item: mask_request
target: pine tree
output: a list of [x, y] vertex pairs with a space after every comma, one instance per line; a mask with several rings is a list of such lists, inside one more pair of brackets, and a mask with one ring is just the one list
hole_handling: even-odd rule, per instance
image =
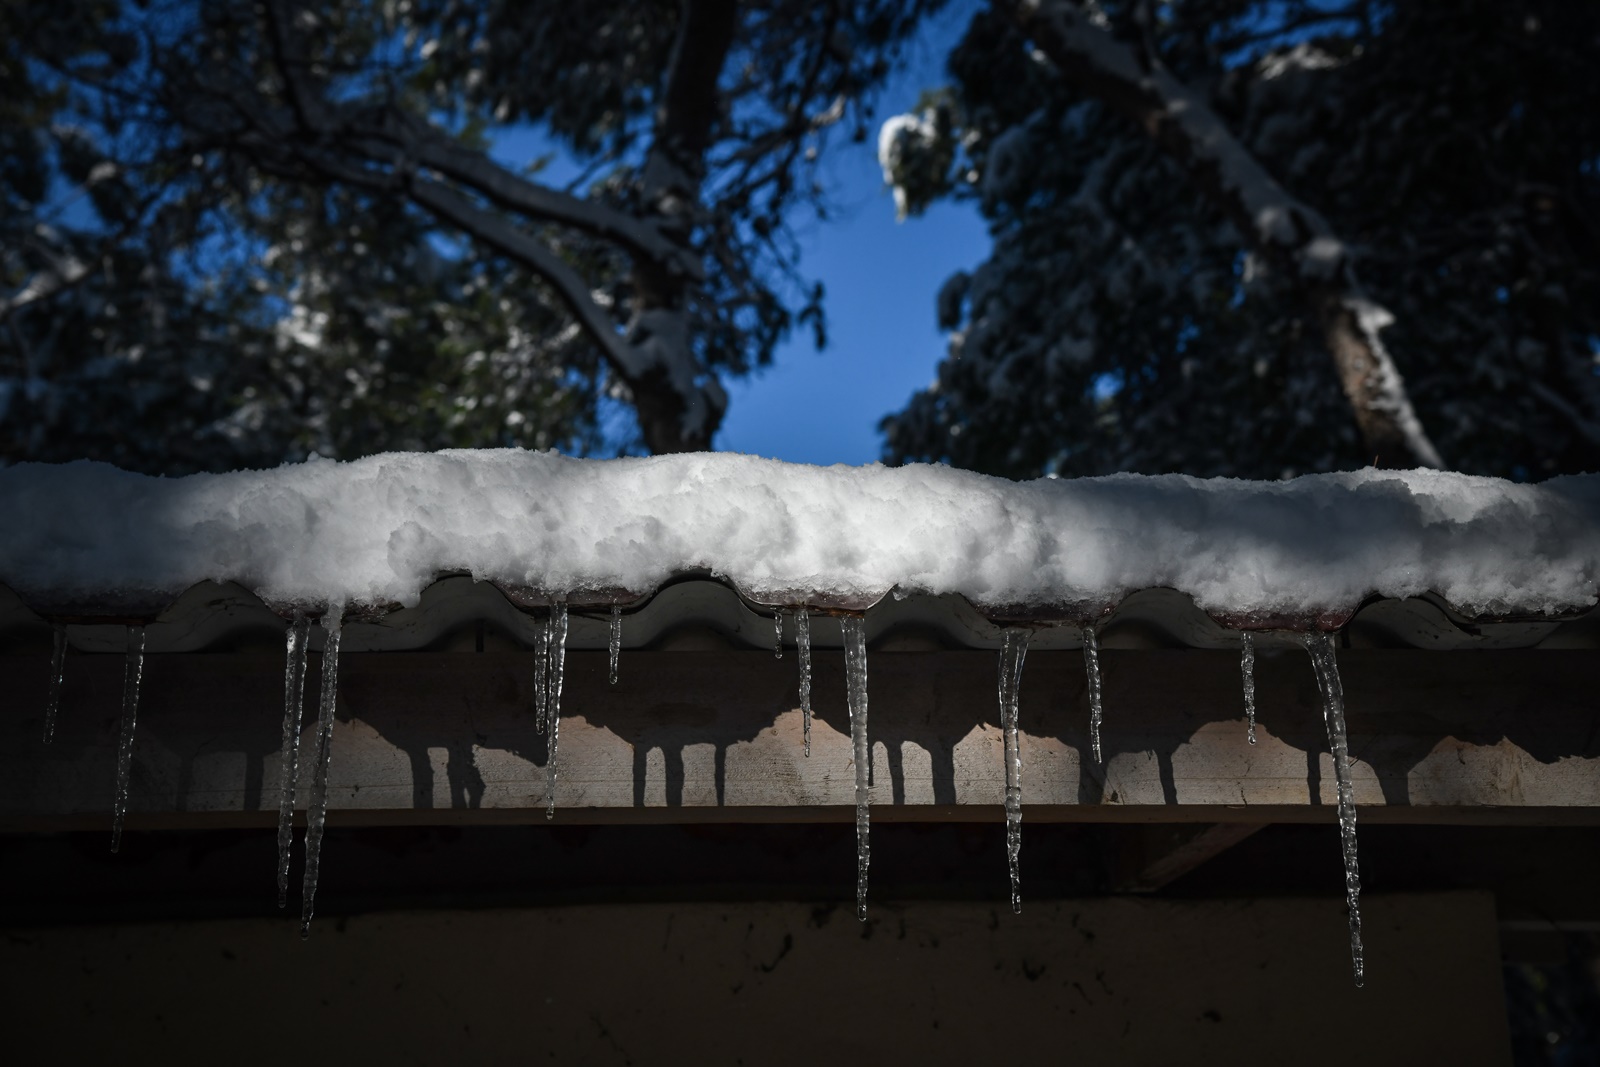
[[[0, 10], [0, 78], [8, 92], [1, 134], [18, 151], [0, 177], [8, 239], [0, 266], [0, 373], [10, 402], [0, 423], [0, 454], [10, 460], [92, 456], [164, 472], [274, 462], [315, 452], [346, 457], [379, 449], [502, 444], [666, 451], [709, 447], [728, 400], [722, 382], [763, 365], [796, 327], [822, 333], [821, 290], [800, 275], [790, 222], [821, 205], [816, 169], [831, 132], [865, 137], [864, 106], [922, 15], [941, 0], [516, 3], [505, 0], [366, 0], [333, 6], [277, 0], [178, 0], [141, 4], [94, 0], [21, 0]], [[533, 126], [586, 168], [575, 182], [553, 183], [539, 159], [518, 170], [488, 152], [496, 136]]]
[[[1265, 477], [1302, 471], [1425, 462], [1429, 445], [1451, 468], [1525, 478], [1600, 466], [1600, 86], [1589, 73], [1600, 46], [1600, 8], [1552, 2], [1253, 3], [1242, 0], [1086, 4], [997, 3], [979, 13], [950, 59], [951, 87], [887, 132], [883, 161], [911, 210], [942, 194], [972, 199], [990, 222], [995, 248], [987, 261], [945, 285], [938, 314], [953, 336], [936, 384], [884, 422], [890, 460], [936, 459], [1015, 476], [1136, 470]], [[1400, 375], [1386, 382], [1373, 355], [1389, 354]], [[1404, 405], [1414, 410], [1416, 437], [1405, 436]]]

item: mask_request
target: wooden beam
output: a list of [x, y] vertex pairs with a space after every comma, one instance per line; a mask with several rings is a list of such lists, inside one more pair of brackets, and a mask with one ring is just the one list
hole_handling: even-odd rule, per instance
[[[1312, 670], [1301, 654], [1261, 655], [1257, 669], [1260, 744], [1246, 743], [1235, 655], [1197, 650], [1104, 650], [1105, 766], [1087, 761], [1088, 701], [1081, 655], [1040, 651], [1029, 657], [1020, 695], [1025, 820], [1265, 822], [1331, 819], [1335, 788]], [[620, 685], [608, 686], [605, 652], [569, 653], [559, 748], [558, 818], [615, 821], [848, 819], [854, 795], [841, 655], [820, 650], [815, 658], [813, 751], [803, 757], [793, 654], [781, 660], [760, 652], [624, 652]], [[1364, 820], [1435, 822], [1600, 822], [1600, 701], [1593, 685], [1600, 659], [1593, 651], [1442, 652], [1361, 650], [1341, 652], [1356, 795]], [[334, 822], [543, 821], [546, 743], [533, 724], [531, 653], [357, 653], [343, 658], [329, 788]], [[198, 653], [148, 656], [131, 785], [129, 826], [270, 823], [277, 808], [283, 667], [277, 656]], [[993, 652], [875, 652], [868, 658], [875, 818], [999, 819], [1004, 783]], [[39, 743], [48, 670], [45, 656], [5, 655], [9, 713], [0, 717], [0, 830], [100, 825], [110, 809], [122, 670], [118, 655], [70, 656], [54, 745]], [[317, 664], [312, 662], [306, 707], [316, 708]], [[311, 755], [308, 723], [301, 758]]]
[[1261, 829], [1266, 823], [1222, 822], [1136, 827], [1129, 831], [1119, 846], [1114, 888], [1120, 892], [1148, 893], [1158, 891]]

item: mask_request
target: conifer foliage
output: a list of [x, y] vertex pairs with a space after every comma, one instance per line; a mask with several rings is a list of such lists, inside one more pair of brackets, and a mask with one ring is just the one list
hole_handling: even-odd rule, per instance
[[935, 383], [884, 423], [891, 460], [936, 459], [1010, 476], [1131, 470], [1259, 477], [1364, 465], [1434, 465], [1527, 479], [1600, 466], [1600, 81], [1600, 7], [1556, 2], [1376, 2], [1201, 0], [1157, 4], [1039, 0], [983, 8], [950, 58], [951, 84], [885, 137], [884, 163], [911, 211], [942, 195], [971, 200], [991, 223], [992, 255], [943, 287], [937, 312], [952, 338]]

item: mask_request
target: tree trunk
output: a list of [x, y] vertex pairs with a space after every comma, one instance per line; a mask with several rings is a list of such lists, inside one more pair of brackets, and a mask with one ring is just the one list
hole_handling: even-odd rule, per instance
[[[718, 83], [738, 22], [737, 0], [686, 0], [655, 119], [652, 143], [641, 174], [641, 197], [647, 216], [655, 220], [661, 233], [688, 253], [699, 214], [705, 159], [720, 112]], [[653, 351], [646, 373], [627, 378], [646, 442], [653, 454], [708, 450], [726, 408], [726, 395], [712, 373], [702, 369], [692, 349], [689, 309], [691, 280], [669, 262], [636, 259], [633, 273], [635, 308], [628, 332], [628, 344]], [[681, 379], [687, 368], [700, 369], [699, 381], [687, 382]]]
[[646, 446], [653, 455], [711, 450], [713, 436], [721, 420], [723, 409], [715, 409], [714, 419], [704, 419], [696, 423], [686, 419], [690, 409], [682, 393], [670, 384], [667, 371], [657, 368], [641, 377], [628, 380], [636, 414]]

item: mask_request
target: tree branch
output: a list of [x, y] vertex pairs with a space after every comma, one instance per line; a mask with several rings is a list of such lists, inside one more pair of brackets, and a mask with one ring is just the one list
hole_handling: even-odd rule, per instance
[[514, 261], [547, 282], [625, 379], [641, 376], [647, 369], [624, 341], [611, 317], [592, 299], [590, 288], [583, 278], [540, 241], [516, 228], [504, 219], [481, 209], [456, 190], [432, 180], [417, 178], [410, 183], [408, 193], [413, 202], [485, 246]]
[[718, 82], [737, 27], [737, 0], [684, 0], [682, 17], [656, 115], [653, 142], [645, 164], [645, 181], [648, 194], [654, 181], [660, 191], [671, 192], [671, 186], [687, 176], [696, 192], [705, 168], [704, 159], [719, 112]]
[[[642, 203], [658, 222], [660, 232], [687, 252], [702, 209], [700, 201], [706, 166], [705, 157], [721, 112], [719, 83], [738, 22], [737, 0], [685, 0], [655, 118], [652, 140], [641, 173]], [[719, 382], [700, 367], [690, 339], [689, 296], [684, 276], [661, 270], [656, 263], [636, 259], [634, 272], [635, 308], [628, 334], [631, 343], [650, 348], [667, 378], [633, 390], [635, 402], [644, 436], [654, 452], [707, 450], [724, 412], [727, 400]], [[660, 388], [668, 382], [700, 382], [695, 392]]]
[[[242, 111], [259, 132], [248, 139], [260, 165], [285, 173], [299, 164], [318, 178], [403, 196], [444, 222], [548, 282], [632, 393], [647, 444], [656, 453], [708, 448], [727, 402], [719, 381], [701, 365], [692, 342], [686, 310], [688, 285], [706, 281], [705, 263], [690, 242], [701, 209], [698, 200], [706, 150], [719, 110], [718, 82], [737, 21], [736, 0], [688, 0], [658, 110], [655, 142], [644, 166], [644, 218], [531, 182], [457, 142], [423, 119], [393, 109], [334, 104], [310, 65], [289, 0], [264, 0], [274, 56], [291, 107], [261, 107]], [[585, 280], [544, 242], [474, 202], [468, 193], [523, 219], [565, 226], [618, 246], [633, 256], [636, 293], [634, 315], [624, 336], [609, 313], [595, 301]]]
[[698, 258], [664, 236], [656, 226], [602, 204], [529, 181], [494, 162], [483, 153], [463, 147], [439, 131], [408, 117], [389, 114], [380, 129], [356, 124], [351, 132], [398, 147], [409, 159], [471, 189], [496, 206], [534, 220], [556, 223], [617, 244], [635, 256], [648, 259], [695, 282], [705, 279], [705, 268]]
[[1569, 402], [1553, 389], [1541, 382], [1535, 380], [1530, 383], [1528, 387], [1531, 394], [1563, 418], [1580, 437], [1592, 448], [1600, 448], [1600, 427], [1586, 418], [1577, 407]]
[[413, 164], [428, 167], [475, 192], [494, 205], [533, 220], [556, 223], [620, 245], [635, 256], [656, 260], [665, 271], [681, 273], [694, 281], [704, 280], [704, 266], [697, 258], [663, 236], [654, 226], [610, 207], [535, 183], [497, 164], [482, 152], [466, 148], [427, 122], [388, 108], [364, 122], [327, 103], [327, 94], [311, 73], [311, 63], [286, 0], [269, 0], [264, 4], [274, 59], [299, 129], [328, 146], [340, 145], [373, 161], [387, 163], [398, 154]]
[[1368, 297], [1357, 281], [1348, 249], [1320, 214], [1291, 195], [1273, 179], [1204, 101], [1158, 64], [1142, 65], [1132, 50], [1111, 36], [1070, 0], [995, 0], [1032, 38], [1068, 83], [1138, 125], [1187, 172], [1195, 187], [1231, 219], [1246, 243], [1298, 290], [1308, 310], [1319, 326], [1368, 451], [1390, 466], [1444, 466], [1414, 411], [1397, 368], [1380, 340], [1379, 332], [1393, 317]]
[[320, 89], [313, 91], [305, 82], [310, 66], [301, 38], [294, 23], [294, 14], [283, 0], [266, 0], [263, 7], [274, 62], [283, 78], [286, 94], [300, 127], [320, 135], [326, 133], [326, 121]]

